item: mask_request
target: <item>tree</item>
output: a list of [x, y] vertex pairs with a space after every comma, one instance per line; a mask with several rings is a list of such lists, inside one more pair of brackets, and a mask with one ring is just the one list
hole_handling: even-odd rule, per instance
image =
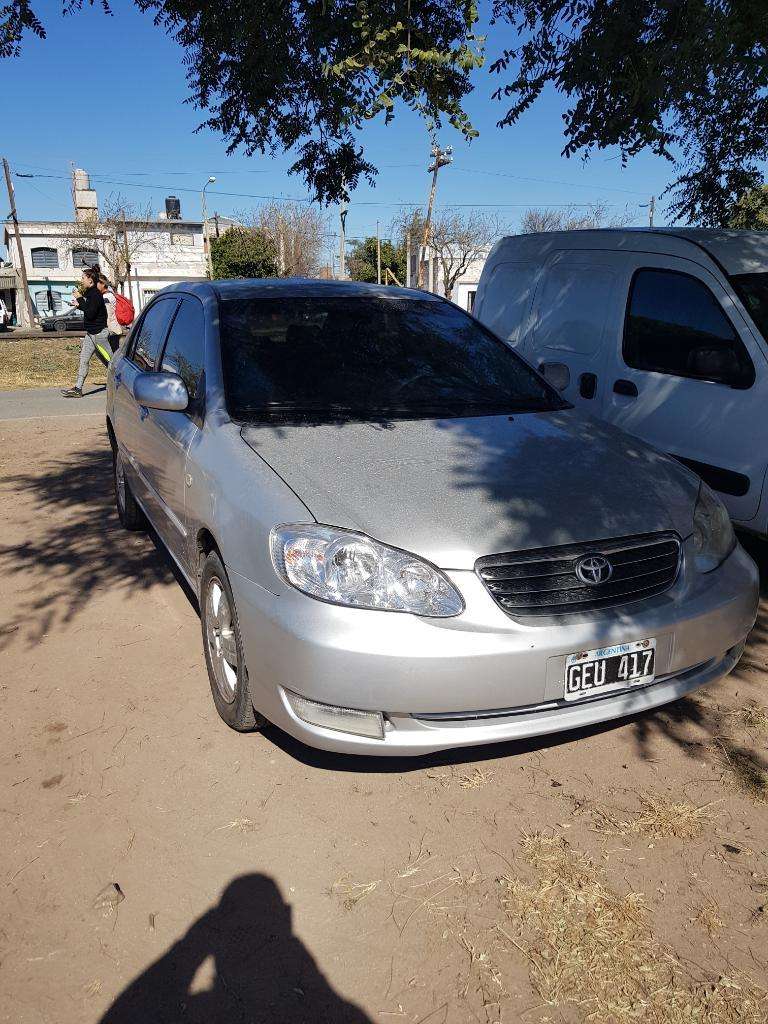
[[446, 298], [451, 299], [456, 282], [465, 274], [472, 264], [484, 259], [491, 247], [504, 232], [497, 215], [474, 210], [464, 214], [448, 210], [437, 210], [433, 217], [430, 235], [430, 245], [438, 261], [443, 292]]
[[728, 227], [736, 229], [759, 230], [768, 230], [768, 185], [762, 185], [761, 187], [751, 190], [738, 199], [729, 212]]
[[[98, 265], [116, 287], [120, 287], [130, 275], [133, 264], [141, 257], [157, 253], [163, 240], [157, 220], [149, 206], [141, 207], [128, 203], [120, 194], [111, 194], [101, 203], [101, 212], [96, 217], [70, 223], [62, 237], [73, 248], [91, 249], [96, 252]], [[169, 260], [166, 253], [164, 259]]]
[[618, 146], [623, 162], [645, 148], [672, 161], [679, 173], [668, 189], [674, 196], [670, 211], [675, 218], [715, 226], [725, 225], [733, 201], [761, 182], [758, 164], [768, 156], [768, 24], [764, 0], [688, 0], [684, 4], [663, 0], [547, 0], [493, 0], [494, 18], [507, 21], [521, 36], [520, 46], [505, 51], [490, 67], [495, 74], [511, 76], [493, 95], [512, 102], [498, 125], [513, 125], [549, 86], [566, 96], [569, 105], [564, 116], [565, 156]]
[[[712, 225], [725, 225], [733, 202], [762, 183], [758, 165], [768, 157], [768, 20], [762, 0], [492, 0], [491, 41], [503, 21], [520, 37], [519, 45], [502, 51], [490, 68], [501, 80], [493, 96], [510, 104], [497, 124], [513, 126], [548, 88], [565, 96], [565, 156], [618, 146], [623, 163], [645, 148], [670, 160], [675, 169], [671, 209], [674, 218]], [[293, 172], [302, 174], [318, 200], [334, 203], [377, 172], [356, 140], [359, 128], [376, 115], [391, 123], [398, 103], [418, 112], [434, 135], [446, 120], [469, 140], [477, 134], [461, 105], [474, 86], [471, 74], [482, 65], [484, 41], [475, 35], [477, 0], [291, 0], [276, 10], [273, 0], [133, 0], [184, 48], [192, 101], [209, 114], [204, 125], [225, 135], [231, 151], [242, 146], [246, 153], [296, 150]], [[0, 0], [0, 56], [18, 53], [25, 32], [44, 37], [45, 29], [36, 12], [42, 0]], [[87, 0], [62, 0], [67, 14], [82, 9]], [[108, 0], [88, 0], [89, 5], [108, 9]]]
[[228, 228], [219, 238], [211, 240], [211, 254], [214, 279], [237, 278], [258, 278], [278, 276], [277, 252], [273, 243], [261, 230], [244, 227]]
[[242, 217], [244, 222], [264, 233], [272, 242], [276, 251], [279, 275], [283, 277], [316, 277], [323, 261], [322, 256], [328, 229], [327, 217], [315, 206], [294, 202], [271, 202], [264, 205], [250, 218]]
[[534, 233], [552, 231], [565, 231], [606, 227], [616, 228], [626, 226], [631, 220], [628, 210], [619, 215], [609, 216], [607, 204], [597, 202], [585, 208], [580, 212], [573, 206], [562, 208], [532, 208], [527, 210], [523, 216], [520, 228], [521, 233]]
[[[372, 283], [377, 282], [377, 238], [373, 236], [365, 239], [353, 248], [348, 261], [349, 272], [352, 279]], [[405, 247], [403, 243], [396, 245], [389, 239], [381, 239], [381, 265], [382, 283], [388, 283], [387, 268], [397, 280], [404, 284], [406, 276], [406, 258]]]
[[[480, 43], [470, 31], [477, 18], [476, 0], [410, 0], [394, 5], [391, 0], [293, 0], [276, 6], [274, 0], [133, 0], [140, 10], [153, 14], [156, 22], [186, 50], [187, 75], [193, 102], [209, 114], [203, 125], [224, 134], [231, 152], [241, 146], [247, 154], [294, 150], [299, 154], [291, 170], [302, 174], [318, 199], [334, 203], [355, 188], [361, 177], [372, 180], [376, 172], [356, 140], [356, 131], [379, 114], [389, 124], [399, 102], [418, 112], [433, 131], [439, 128], [444, 118], [468, 138], [476, 134], [460, 103], [471, 88], [468, 72], [481, 64]], [[26, 32], [44, 38], [46, 29], [36, 12], [43, 0], [0, 0], [0, 56], [17, 55]], [[109, 13], [108, 0], [62, 0], [67, 15], [97, 4]]]

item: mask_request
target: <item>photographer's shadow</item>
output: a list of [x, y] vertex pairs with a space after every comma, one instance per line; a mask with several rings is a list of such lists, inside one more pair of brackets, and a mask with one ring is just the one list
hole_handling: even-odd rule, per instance
[[[248, 874], [235, 879], [226, 888], [218, 904], [193, 923], [189, 930], [120, 994], [102, 1018], [100, 1024], [244, 1024], [272, 1024], [279, 1021], [338, 1024], [373, 1024], [364, 1012], [335, 993], [300, 940], [292, 933], [291, 908], [284, 902], [273, 880], [262, 874]], [[207, 958], [213, 959], [214, 977], [208, 989], [190, 991], [197, 972]]]

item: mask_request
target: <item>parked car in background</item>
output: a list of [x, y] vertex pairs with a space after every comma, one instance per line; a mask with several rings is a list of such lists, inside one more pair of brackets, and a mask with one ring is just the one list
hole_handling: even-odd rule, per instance
[[735, 523], [760, 534], [768, 534], [768, 488], [764, 486], [768, 457], [768, 239], [767, 233], [667, 228], [648, 230], [591, 230], [509, 236], [496, 244], [484, 267], [475, 303], [474, 314], [547, 375], [567, 399], [579, 407], [634, 434], [687, 464], [719, 493]]
[[415, 754], [565, 730], [653, 708], [728, 673], [737, 662], [757, 611], [756, 567], [737, 543], [722, 502], [692, 472], [620, 431], [584, 416], [492, 333], [455, 305], [425, 292], [339, 282], [283, 280], [197, 283], [164, 290], [145, 309], [108, 371], [107, 427], [112, 444], [117, 508], [123, 526], [135, 530], [150, 521], [199, 599], [204, 650], [213, 700], [224, 722], [243, 731], [267, 719], [311, 746], [368, 754]]
[[74, 308], [62, 311], [40, 319], [40, 325], [43, 331], [56, 331], [58, 332], [83, 330], [83, 312], [78, 309]]

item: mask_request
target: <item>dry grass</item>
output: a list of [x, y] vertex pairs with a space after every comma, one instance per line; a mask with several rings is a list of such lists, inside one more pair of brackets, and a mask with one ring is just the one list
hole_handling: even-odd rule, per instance
[[703, 929], [712, 937], [721, 929], [726, 926], [720, 915], [720, 909], [715, 900], [711, 897], [706, 897], [700, 906], [691, 908], [692, 913], [691, 924]]
[[343, 905], [347, 910], [351, 910], [360, 902], [376, 890], [381, 880], [376, 880], [366, 883], [357, 883], [351, 880], [350, 876], [343, 876], [334, 883], [332, 889], [333, 894], [342, 898]]
[[485, 770], [475, 767], [471, 773], [466, 773], [459, 776], [459, 785], [462, 789], [471, 790], [479, 789], [491, 782], [495, 775], [494, 770]]
[[588, 858], [572, 850], [560, 836], [550, 838], [536, 834], [524, 836], [521, 852], [536, 876], [532, 882], [510, 877], [503, 879], [505, 909], [519, 935], [502, 934], [527, 958], [531, 982], [542, 999], [551, 1006], [577, 1005], [585, 1018], [597, 1024], [628, 1024], [642, 1020], [651, 1024], [763, 1024], [768, 1017], [768, 994], [743, 975], [721, 976], [709, 985], [692, 985], [675, 953], [658, 940], [651, 929], [641, 893], [616, 894], [604, 885], [599, 871]]
[[[79, 358], [80, 342], [78, 338], [48, 338], [44, 336], [38, 339], [12, 341], [4, 339], [0, 340], [0, 390], [40, 387], [62, 387], [71, 385], [76, 381]], [[105, 384], [106, 380], [106, 367], [94, 356], [91, 361], [87, 385]]]
[[763, 733], [768, 732], [768, 708], [754, 700], [748, 700], [742, 705], [734, 709], [729, 713], [729, 717], [743, 727], [752, 732]]
[[689, 840], [699, 837], [710, 822], [708, 810], [711, 805], [698, 807], [688, 802], [675, 802], [666, 796], [654, 794], [640, 795], [641, 811], [633, 817], [625, 820], [618, 820], [608, 815], [602, 810], [597, 812], [596, 831], [603, 835], [624, 837], [633, 836], [641, 836], [655, 839], [670, 838]]
[[718, 747], [718, 763], [725, 781], [729, 781], [737, 788], [757, 802], [765, 802], [768, 798], [768, 775], [763, 764], [750, 751], [738, 746], [732, 740], [722, 739], [717, 741]]

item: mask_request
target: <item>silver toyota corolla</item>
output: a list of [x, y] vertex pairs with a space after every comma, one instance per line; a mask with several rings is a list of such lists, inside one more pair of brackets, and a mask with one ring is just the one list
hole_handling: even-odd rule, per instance
[[228, 726], [247, 731], [266, 719], [310, 745], [337, 751], [398, 756], [567, 730], [653, 708], [727, 674], [737, 662], [757, 611], [757, 569], [736, 541], [721, 501], [687, 469], [641, 442], [574, 411], [541, 377], [487, 329], [451, 303], [423, 292], [336, 282], [285, 280], [188, 284], [163, 291], [147, 306], [109, 370], [107, 413], [120, 518], [129, 530], [151, 522], [199, 598], [204, 649], [215, 707]]

